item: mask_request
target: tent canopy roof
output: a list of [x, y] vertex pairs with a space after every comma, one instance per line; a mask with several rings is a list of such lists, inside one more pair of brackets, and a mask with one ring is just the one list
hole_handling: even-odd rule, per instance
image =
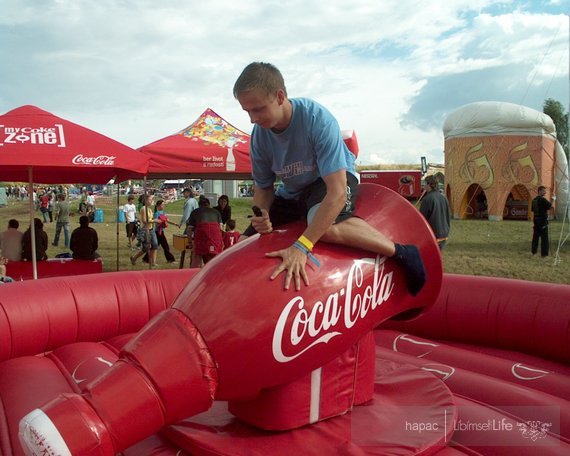
[[68, 183], [96, 183], [103, 184], [114, 178], [118, 181], [145, 176], [148, 166], [148, 157], [139, 153], [127, 146], [94, 131], [54, 115], [34, 106], [26, 105], [10, 111], [0, 116], [0, 181], [30, 181], [30, 173], [34, 182], [47, 184]]
[[174, 134], [141, 147], [139, 150], [148, 153], [150, 157], [149, 172], [149, 178], [179, 178], [240, 179], [251, 177], [251, 163], [249, 155], [249, 148], [250, 136], [232, 125], [208, 107], [190, 126]]

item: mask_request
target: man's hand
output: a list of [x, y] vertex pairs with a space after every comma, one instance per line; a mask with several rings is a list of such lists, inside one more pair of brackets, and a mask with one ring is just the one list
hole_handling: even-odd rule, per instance
[[262, 216], [255, 216], [251, 218], [251, 223], [253, 227], [258, 233], [263, 234], [267, 234], [273, 231], [271, 222], [267, 210], [261, 209]]
[[301, 287], [301, 277], [307, 287], [309, 284], [309, 280], [306, 271], [306, 265], [307, 255], [293, 246], [287, 247], [287, 249], [266, 253], [266, 256], [271, 257], [281, 257], [283, 261], [273, 272], [269, 279], [274, 280], [280, 273], [286, 270], [284, 290], [288, 290], [293, 277], [295, 284], [295, 288], [298, 292]]

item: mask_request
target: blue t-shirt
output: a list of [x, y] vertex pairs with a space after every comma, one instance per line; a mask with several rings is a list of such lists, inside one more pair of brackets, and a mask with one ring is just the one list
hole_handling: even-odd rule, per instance
[[290, 99], [292, 106], [292, 119], [286, 130], [280, 133], [254, 125], [251, 140], [250, 154], [253, 178], [257, 186], [264, 188], [271, 187], [278, 178], [282, 180], [282, 185], [276, 190], [276, 195], [288, 199], [296, 199], [306, 187], [318, 179], [343, 169], [355, 175], [355, 156], [350, 152], [345, 144], [337, 121], [328, 110], [316, 102], [305, 98]]

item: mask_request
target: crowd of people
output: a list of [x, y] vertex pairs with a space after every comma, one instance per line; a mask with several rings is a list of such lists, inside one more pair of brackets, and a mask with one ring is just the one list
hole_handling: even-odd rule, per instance
[[130, 195], [127, 202], [122, 209], [125, 215], [126, 236], [129, 248], [134, 252], [130, 258], [131, 264], [136, 265], [139, 258], [151, 267], [155, 267], [157, 263], [157, 251], [161, 246], [167, 263], [174, 263], [176, 259], [170, 248], [166, 231], [169, 224], [182, 229], [182, 233], [187, 236], [191, 245], [192, 256], [191, 267], [201, 267], [224, 250], [234, 245], [239, 239], [240, 234], [236, 230], [236, 222], [231, 217], [231, 208], [227, 194], [219, 196], [216, 207], [211, 207], [209, 199], [203, 195], [198, 196], [193, 188], [185, 188], [182, 193], [184, 197], [183, 211], [180, 223], [173, 222], [165, 212], [165, 200], [159, 199], [155, 202], [152, 193], [139, 199], [138, 208], [134, 203], [134, 196]]
[[[34, 210], [41, 213], [43, 223], [53, 223], [55, 221], [56, 206], [57, 202], [62, 195], [68, 199], [72, 190], [79, 195], [79, 200], [77, 208], [73, 211], [81, 215], [87, 215], [92, 223], [96, 208], [94, 192], [85, 187], [78, 189], [73, 186], [59, 185], [54, 186], [36, 187], [32, 188], [32, 198]], [[29, 192], [28, 187], [23, 185], [19, 186], [15, 185], [5, 187], [7, 199], [18, 200], [23, 201], [29, 198]]]
[[[42, 216], [33, 218], [33, 226], [28, 227], [25, 231], [20, 231], [20, 223], [15, 219], [10, 219], [6, 230], [0, 233], [0, 283], [10, 281], [10, 277], [6, 275], [6, 265], [11, 261], [32, 261], [34, 250], [36, 261], [44, 261], [48, 259], [49, 239], [44, 227], [46, 223], [56, 223], [52, 246], [58, 247], [62, 230], [64, 235], [64, 247], [71, 252], [53, 254], [54, 256], [63, 258], [67, 257], [79, 260], [92, 260], [98, 258], [98, 236], [96, 230], [88, 226], [93, 217], [93, 213], [95, 209], [95, 202], [92, 192], [88, 192], [85, 187], [82, 191], [89, 203], [83, 204], [81, 200], [76, 210], [80, 215], [78, 227], [70, 233], [70, 216], [74, 215], [68, 199], [69, 190], [67, 186], [60, 185], [41, 188], [33, 188], [32, 199], [35, 211], [39, 211]], [[22, 201], [29, 197], [27, 186], [7, 186], [6, 193], [9, 198]], [[35, 249], [32, 244], [32, 237], [35, 237]]]
[[[154, 196], [149, 194], [146, 199], [142, 195], [135, 205], [135, 195], [129, 193], [127, 203], [122, 207], [125, 217], [125, 227], [128, 247], [132, 251], [130, 261], [134, 266], [139, 258], [154, 268], [157, 264], [157, 251], [162, 248], [166, 263], [175, 263], [176, 259], [168, 240], [167, 229], [170, 225], [181, 229], [181, 233], [188, 237], [192, 254], [191, 267], [202, 267], [223, 251], [235, 245], [242, 235], [236, 228], [236, 223], [232, 216], [232, 210], [228, 195], [221, 195], [213, 208], [207, 196], [199, 195], [193, 188], [185, 188], [182, 193], [185, 199], [180, 223], [173, 222], [165, 210], [165, 203], [163, 199], [154, 200]], [[79, 226], [71, 232], [70, 217], [74, 214], [64, 187], [51, 187], [38, 192], [37, 207], [43, 216], [34, 218], [33, 228], [35, 232], [35, 249], [37, 261], [48, 260], [49, 237], [44, 228], [45, 223], [56, 223], [51, 245], [58, 248], [62, 239], [64, 248], [71, 250], [68, 254], [60, 253], [54, 256], [68, 256], [74, 259], [94, 260], [99, 257], [97, 231], [89, 225], [95, 208], [94, 197], [84, 188], [77, 206]], [[427, 176], [425, 180], [425, 192], [420, 202], [419, 209], [431, 227], [442, 251], [449, 235], [451, 221], [449, 203], [438, 187], [438, 183], [434, 176]], [[30, 226], [24, 231], [19, 230], [19, 221], [10, 218], [6, 231], [0, 232], [0, 282], [11, 281], [6, 274], [6, 264], [10, 261], [32, 261], [32, 235]], [[534, 256], [539, 249], [542, 257], [548, 256], [548, 212], [552, 207], [552, 202], [544, 199], [545, 189], [542, 185], [532, 203], [534, 227], [531, 252]], [[12, 186], [9, 191], [12, 198], [19, 198], [25, 187]]]
[[[171, 220], [165, 210], [165, 202], [162, 198], [155, 201], [153, 195], [141, 196], [135, 205], [135, 195], [129, 193], [126, 205], [122, 207], [125, 217], [127, 242], [132, 254], [130, 261], [134, 266], [139, 258], [152, 267], [157, 266], [157, 249], [162, 248], [167, 263], [175, 263], [176, 259], [169, 245], [167, 231], [168, 225], [181, 228], [183, 234], [188, 236], [192, 244], [193, 260], [190, 267], [201, 267], [222, 251], [236, 244], [240, 236], [236, 229], [236, 222], [231, 217], [231, 206], [227, 195], [220, 196], [215, 207], [210, 207], [210, 201], [204, 195], [198, 196], [193, 188], [186, 188], [183, 192], [185, 199], [182, 218], [179, 224]], [[33, 226], [21, 232], [18, 220], [10, 219], [6, 230], [0, 233], [0, 282], [7, 282], [11, 280], [6, 274], [6, 264], [10, 261], [32, 261], [34, 249], [37, 262], [49, 259], [50, 240], [43, 226], [47, 223], [56, 223], [51, 246], [58, 248], [63, 247], [70, 252], [53, 254], [52, 256], [72, 258], [78, 260], [93, 260], [99, 257], [99, 237], [97, 232], [90, 224], [95, 207], [93, 195], [83, 187], [76, 207], [70, 204], [67, 188], [60, 187], [47, 187], [37, 192], [33, 199], [37, 202], [36, 208], [43, 216], [34, 218]], [[7, 193], [18, 199], [24, 192], [25, 187], [12, 186]], [[79, 215], [79, 226], [72, 230], [70, 226], [72, 218], [75, 214]], [[32, 248], [32, 228], [35, 236], [35, 249]]]
[[[19, 222], [15, 219], [10, 219], [6, 230], [0, 233], [0, 248], [1, 256], [9, 261], [32, 261], [33, 254], [32, 239], [32, 229], [30, 226], [23, 232], [19, 230]], [[66, 235], [66, 247], [70, 248], [71, 252], [70, 256], [76, 259], [94, 259], [99, 257], [96, 251], [98, 247], [98, 236], [96, 230], [89, 226], [89, 219], [86, 215], [79, 218], [79, 226], [72, 232], [70, 237]], [[44, 222], [38, 217], [34, 218], [33, 226], [35, 242], [35, 252], [37, 261], [43, 261], [48, 259], [48, 252], [49, 244], [48, 235], [44, 229]]]

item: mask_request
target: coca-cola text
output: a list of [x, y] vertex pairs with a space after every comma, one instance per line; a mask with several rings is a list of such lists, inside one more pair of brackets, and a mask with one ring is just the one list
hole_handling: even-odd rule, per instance
[[94, 165], [113, 166], [116, 158], [115, 156], [100, 155], [95, 157], [90, 157], [79, 154], [72, 158], [72, 164], [90, 165]]
[[[342, 334], [342, 329], [349, 329], [354, 326], [359, 319], [364, 319], [369, 312], [374, 310], [389, 299], [394, 287], [392, 280], [393, 272], [384, 272], [386, 257], [377, 256], [375, 260], [371, 258], [355, 260], [348, 273], [346, 287], [328, 295], [323, 301], [316, 302], [309, 311], [302, 296], [297, 296], [289, 301], [279, 316], [274, 332], [272, 347], [274, 357], [278, 362], [285, 363], [298, 357], [316, 345], [322, 343], [326, 343], [334, 337]], [[296, 308], [296, 313], [293, 317], [289, 333], [289, 340], [284, 343], [294, 347], [306, 345], [300, 343], [304, 340], [313, 340], [300, 350], [288, 356], [284, 354], [283, 349], [286, 325]], [[374, 264], [374, 270], [373, 283], [361, 289], [365, 275], [362, 268], [366, 264]]]

